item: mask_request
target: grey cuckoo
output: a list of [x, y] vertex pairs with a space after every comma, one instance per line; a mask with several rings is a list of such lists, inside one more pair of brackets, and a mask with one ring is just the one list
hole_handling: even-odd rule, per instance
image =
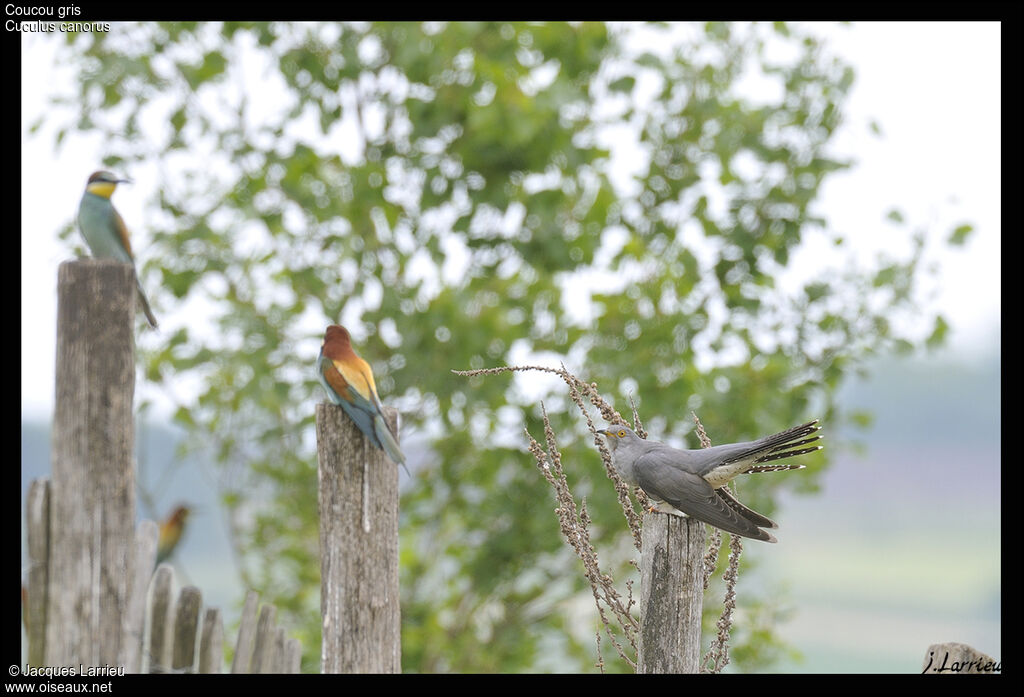
[[615, 469], [628, 484], [641, 488], [657, 505], [657, 510], [678, 515], [685, 514], [728, 532], [768, 542], [776, 542], [775, 537], [760, 528], [777, 528], [777, 524], [739, 502], [724, 485], [740, 474], [796, 469], [803, 468], [801, 464], [767, 464], [781, 459], [802, 455], [821, 449], [820, 445], [804, 447], [820, 439], [818, 421], [813, 421], [754, 441], [722, 445], [696, 450], [681, 450], [662, 443], [641, 438], [626, 426], [616, 425], [599, 431], [607, 440]]

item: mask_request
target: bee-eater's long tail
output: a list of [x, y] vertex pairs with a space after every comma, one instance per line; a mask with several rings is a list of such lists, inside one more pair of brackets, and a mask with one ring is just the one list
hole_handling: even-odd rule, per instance
[[137, 282], [138, 296], [147, 319], [152, 328], [157, 328], [158, 324], [156, 319], [152, 312], [145, 294], [137, 277]]
[[405, 458], [384, 417], [378, 414], [374, 419], [375, 432], [383, 447], [383, 449], [394, 462], [401, 464], [408, 474], [412, 476], [405, 463]]

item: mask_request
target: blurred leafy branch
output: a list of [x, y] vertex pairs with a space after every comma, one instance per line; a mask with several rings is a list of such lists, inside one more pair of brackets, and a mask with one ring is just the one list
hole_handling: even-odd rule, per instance
[[[149, 243], [139, 249], [145, 286], [173, 332], [140, 338], [146, 376], [179, 403], [175, 420], [216, 457], [245, 585], [276, 603], [307, 646], [305, 670], [317, 668], [319, 579], [313, 403], [321, 398], [311, 370], [325, 323], [342, 321], [374, 368], [381, 396], [404, 413], [403, 445], [416, 473], [401, 499], [403, 667], [408, 671], [584, 670], [593, 664], [593, 616], [570, 621], [573, 600], [589, 590], [548, 515], [552, 494], [533, 470], [519, 433], [540, 426], [536, 397], [521, 379], [455, 379], [449, 370], [556, 357], [577, 373], [636, 397], [654, 438], [681, 438], [690, 428], [685, 415], [698, 406], [717, 442], [737, 441], [789, 425], [812, 410], [832, 425], [845, 419], [832, 399], [837, 384], [873, 354], [919, 345], [900, 319], [921, 314], [914, 301], [923, 236], [908, 257], [879, 259], [875, 265], [794, 261], [805, 238], [820, 238], [841, 251], [846, 243], [813, 208], [823, 181], [851, 164], [829, 155], [854, 71], [811, 34], [787, 24], [701, 24], [610, 27], [600, 23], [177, 23], [115, 24], [109, 34], [68, 34], [59, 61], [74, 72], [74, 94], [56, 94], [46, 119], [57, 126], [58, 143], [73, 131], [101, 136], [108, 168], [155, 171], [160, 190], [143, 224]], [[600, 460], [585, 439], [559, 445], [575, 490], [587, 496], [594, 538], [626, 567], [630, 545], [612, 489], [594, 474]], [[770, 664], [782, 649], [770, 629], [778, 610], [753, 600], [747, 612], [758, 622], [732, 649], [734, 664], [749, 671]], [[812, 491], [820, 466], [766, 483], [745, 501], [768, 515], [777, 486]], [[549, 386], [543, 394], [556, 434], [585, 433], [563, 396]], [[740, 87], [751, 75], [768, 87], [757, 101]], [[805, 279], [787, 291], [776, 281], [795, 270]], [[928, 343], [941, 343], [946, 324], [938, 317]], [[950, 237], [961, 244], [969, 225]]]

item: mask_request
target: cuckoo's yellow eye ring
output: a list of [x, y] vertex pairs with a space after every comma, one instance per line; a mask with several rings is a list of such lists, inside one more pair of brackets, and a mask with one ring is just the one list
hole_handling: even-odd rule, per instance
[[624, 438], [626, 434], [624, 430], [619, 430], [617, 435], [621, 438]]

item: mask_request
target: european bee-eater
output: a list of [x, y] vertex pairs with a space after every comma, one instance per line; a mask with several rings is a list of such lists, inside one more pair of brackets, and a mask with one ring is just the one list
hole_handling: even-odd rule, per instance
[[[78, 221], [81, 232], [95, 258], [111, 258], [130, 263], [135, 269], [129, 238], [129, 233], [123, 220], [112, 204], [111, 197], [118, 183], [131, 181], [105, 171], [97, 171], [90, 176], [79, 206]], [[136, 273], [138, 295], [144, 312], [150, 325], [156, 329], [157, 323]]]
[[160, 523], [159, 530], [156, 564], [158, 565], [171, 556], [181, 539], [186, 523], [191, 512], [191, 508], [185, 505], [176, 506], [165, 520]]
[[317, 363], [317, 376], [332, 402], [342, 407], [364, 435], [379, 449], [383, 450], [395, 462], [406, 468], [404, 456], [399, 448], [395, 434], [384, 417], [370, 365], [352, 350], [349, 332], [342, 326], [332, 325], [327, 328]]

